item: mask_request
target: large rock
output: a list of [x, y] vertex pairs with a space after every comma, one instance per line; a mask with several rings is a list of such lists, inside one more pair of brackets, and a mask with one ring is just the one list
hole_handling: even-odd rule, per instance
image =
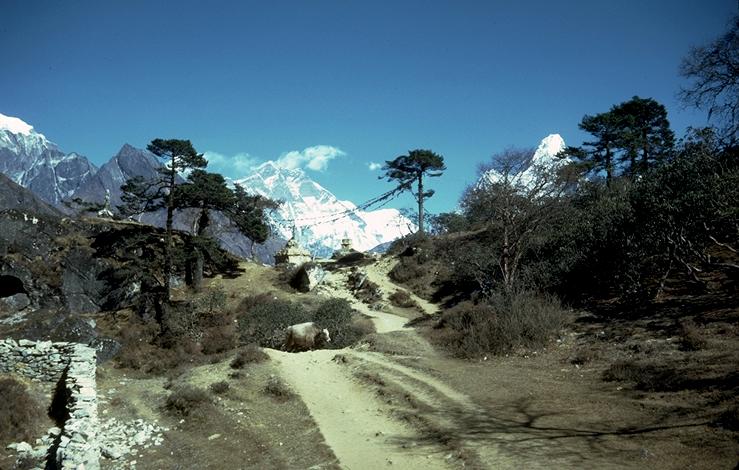
[[75, 313], [91, 313], [99, 311], [104, 303], [111, 289], [105, 281], [101, 279], [101, 274], [107, 271], [108, 265], [100, 260], [92, 257], [92, 253], [88, 250], [80, 249], [72, 249], [64, 260], [64, 271], [62, 275], [62, 284], [61, 288], [68, 311]]
[[291, 286], [302, 292], [307, 292], [311, 291], [323, 281], [328, 273], [319, 265], [315, 263], [305, 263], [296, 271], [291, 280]]

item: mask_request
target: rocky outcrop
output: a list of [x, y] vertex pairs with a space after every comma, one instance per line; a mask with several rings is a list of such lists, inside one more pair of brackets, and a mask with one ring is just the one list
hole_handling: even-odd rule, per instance
[[4, 174], [0, 173], [0, 210], [5, 210], [14, 209], [24, 211], [33, 215], [39, 214], [48, 215], [62, 215], [59, 211], [45, 202], [33, 192], [17, 184]]
[[327, 273], [321, 266], [315, 263], [306, 263], [299, 267], [292, 277], [290, 285], [301, 292], [309, 292], [316, 288], [326, 277]]

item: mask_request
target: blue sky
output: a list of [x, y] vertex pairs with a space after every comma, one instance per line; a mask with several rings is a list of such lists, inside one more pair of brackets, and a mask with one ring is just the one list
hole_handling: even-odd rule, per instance
[[[138, 1], [1, 1], [0, 42], [3, 52], [0, 80], [0, 112], [25, 120], [65, 150], [85, 154], [96, 164], [104, 163], [126, 142], [142, 148], [153, 138], [189, 138], [200, 152], [209, 152], [216, 168], [236, 178], [252, 164], [271, 159], [302, 168], [341, 198], [359, 203], [391, 188], [367, 167], [417, 148], [429, 148], [445, 156], [448, 172], [431, 183], [438, 193], [428, 203], [430, 211], [452, 210], [465, 186], [474, 180], [477, 165], [508, 146], [532, 147], [550, 133], [560, 133], [568, 144], [579, 144], [585, 136], [576, 128], [584, 114], [598, 113], [633, 96], [651, 97], [667, 106], [672, 126], [680, 136], [687, 125], [705, 125], [705, 114], [681, 108], [675, 96], [683, 81], [678, 75], [679, 62], [692, 45], [700, 45], [719, 35], [737, 9], [736, 0], [668, 1], [628, 0], [616, 2], [584, 1], [375, 1], [327, 0], [264, 2]], [[407, 195], [391, 205], [398, 207], [413, 205]]]

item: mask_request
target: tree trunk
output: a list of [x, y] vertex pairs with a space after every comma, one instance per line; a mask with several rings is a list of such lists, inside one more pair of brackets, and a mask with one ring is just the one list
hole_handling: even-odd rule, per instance
[[424, 233], [424, 227], [423, 220], [424, 222], [423, 203], [424, 198], [423, 187], [423, 179], [422, 181], [423, 174], [418, 172], [418, 222], [419, 232], [423, 237]]
[[196, 248], [195, 252], [195, 256], [193, 274], [193, 282], [192, 286], [195, 291], [198, 292], [202, 289], [203, 281], [203, 274], [204, 258], [203, 254], [201, 250]]
[[167, 302], [170, 300], [170, 277], [172, 273], [172, 233], [174, 206], [174, 196], [176, 177], [175, 156], [173, 153], [171, 161], [171, 168], [169, 178], [169, 192], [167, 202], [167, 209], [166, 230], [164, 254], [164, 295]]
[[611, 150], [609, 146], [606, 146], [605, 162], [606, 176], [606, 183], [609, 188], [611, 183], [613, 173], [613, 166], [612, 161]]
[[642, 158], [642, 172], [646, 172], [649, 166], [649, 143], [647, 135], [646, 130], [644, 130], [642, 136], [643, 141]]

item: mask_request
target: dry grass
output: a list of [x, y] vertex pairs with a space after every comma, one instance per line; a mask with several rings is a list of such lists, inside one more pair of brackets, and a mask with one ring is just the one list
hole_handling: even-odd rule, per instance
[[25, 384], [15, 379], [9, 377], [0, 379], [0, 420], [0, 449], [10, 442], [31, 441], [37, 437], [35, 433], [38, 425], [44, 418], [44, 408], [29, 392]]

